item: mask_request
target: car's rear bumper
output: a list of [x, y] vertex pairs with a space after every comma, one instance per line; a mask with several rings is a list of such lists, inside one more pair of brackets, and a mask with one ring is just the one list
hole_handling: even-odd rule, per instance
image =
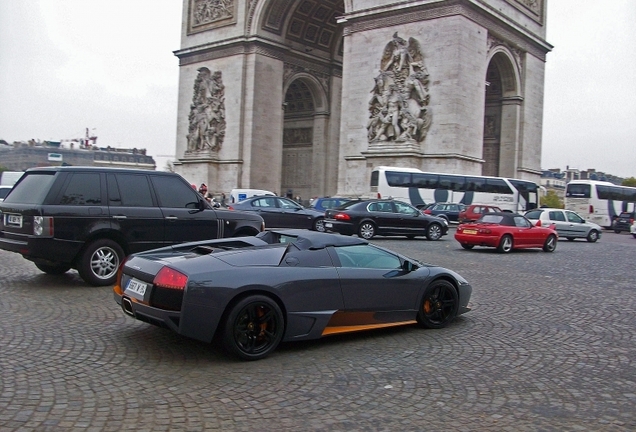
[[42, 261], [71, 264], [81, 249], [84, 243], [57, 239], [53, 238], [39, 238], [32, 236], [27, 236], [7, 235], [4, 233], [0, 233], [0, 249], [21, 254], [25, 258], [32, 261]]
[[356, 233], [355, 225], [351, 223], [342, 222], [331, 219], [325, 219], [324, 223], [326, 231], [335, 232], [342, 234], [348, 235], [352, 235]]
[[499, 242], [499, 237], [489, 236], [474, 234], [470, 234], [456, 233], [455, 238], [459, 243], [478, 246], [497, 247]]

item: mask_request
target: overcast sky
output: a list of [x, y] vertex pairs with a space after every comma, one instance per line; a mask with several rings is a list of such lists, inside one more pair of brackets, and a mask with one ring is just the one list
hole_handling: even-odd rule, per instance
[[[171, 52], [179, 49], [182, 0], [0, 0], [0, 138], [9, 142], [32, 139], [51, 140], [82, 138], [89, 127], [101, 146], [147, 148], [161, 170], [175, 152], [178, 84], [178, 60]], [[636, 0], [549, 0], [548, 6], [547, 40], [555, 49], [547, 55], [543, 136], [542, 168], [590, 168], [625, 177], [636, 176], [636, 15]]]

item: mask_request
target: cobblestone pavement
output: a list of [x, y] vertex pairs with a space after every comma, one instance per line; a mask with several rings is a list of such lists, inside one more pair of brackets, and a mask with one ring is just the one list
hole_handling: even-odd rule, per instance
[[377, 239], [376, 243], [457, 271], [473, 283], [473, 310], [442, 331], [406, 327], [325, 338], [317, 341], [284, 344], [265, 361], [241, 362], [229, 358], [217, 347], [188, 339], [125, 316], [113, 300], [111, 289], [86, 286], [75, 272], [55, 277], [44, 275], [19, 255], [0, 251], [0, 431], [115, 430], [201, 430], [468, 431], [494, 430], [515, 431], [624, 431], [636, 429], [636, 265], [636, 241], [611, 242], [613, 233], [606, 233], [599, 243], [561, 241], [553, 255], [536, 250], [500, 255], [485, 249], [464, 252], [450, 235], [440, 241]]

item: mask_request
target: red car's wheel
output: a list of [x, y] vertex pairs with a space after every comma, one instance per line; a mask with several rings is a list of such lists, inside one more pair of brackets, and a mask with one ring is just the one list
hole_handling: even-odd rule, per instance
[[464, 249], [469, 250], [473, 249], [474, 245], [471, 244], [461, 243], [461, 245]]
[[543, 251], [548, 252], [552, 252], [556, 249], [557, 243], [557, 239], [555, 235], [549, 235], [546, 240], [543, 247]]
[[450, 282], [443, 280], [439, 280], [434, 282], [427, 288], [420, 308], [417, 316], [417, 320], [420, 325], [427, 328], [433, 328], [437, 329], [445, 327], [454, 319], [457, 313], [459, 305], [459, 300], [457, 292], [455, 288]]
[[225, 347], [230, 353], [244, 360], [257, 360], [266, 357], [277, 347], [283, 337], [284, 329], [284, 319], [280, 308], [276, 302], [266, 296], [260, 295], [255, 295], [244, 298], [233, 307], [229, 314], [223, 330], [223, 339]]
[[509, 253], [513, 248], [513, 239], [511, 235], [507, 234], [501, 238], [501, 239], [497, 248], [497, 251], [501, 253]]

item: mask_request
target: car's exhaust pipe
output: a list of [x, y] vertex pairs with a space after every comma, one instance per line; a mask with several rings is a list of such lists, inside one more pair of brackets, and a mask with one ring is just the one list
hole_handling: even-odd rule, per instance
[[122, 298], [122, 308], [125, 313], [129, 315], [134, 317], [134, 313], [133, 311], [131, 299], [123, 297], [125, 298]]

